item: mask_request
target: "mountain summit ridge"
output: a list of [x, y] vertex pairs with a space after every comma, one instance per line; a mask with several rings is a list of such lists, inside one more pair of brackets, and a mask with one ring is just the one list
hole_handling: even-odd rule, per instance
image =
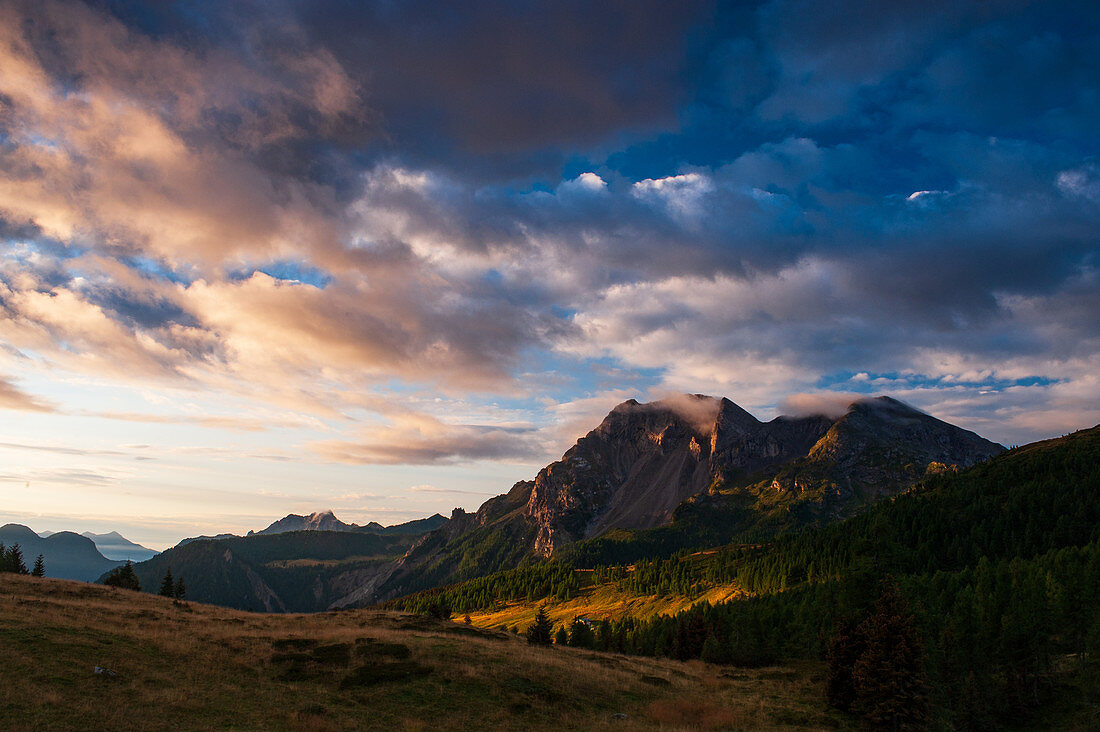
[[517, 482], [508, 493], [486, 501], [473, 515], [457, 508], [448, 525], [421, 538], [388, 572], [372, 581], [369, 591], [351, 593], [346, 600], [386, 599], [425, 582], [437, 584], [550, 556], [567, 544], [598, 537], [614, 529], [643, 530], [669, 525], [680, 507], [702, 496], [739, 503], [764, 527], [844, 518], [875, 500], [905, 490], [930, 472], [966, 467], [1003, 451], [1004, 447], [887, 396], [856, 398], [839, 417], [816, 414], [777, 417], [764, 423], [729, 399], [686, 393], [646, 404], [631, 398], [612, 408], [596, 428], [577, 440], [560, 459], [542, 468], [533, 480]]

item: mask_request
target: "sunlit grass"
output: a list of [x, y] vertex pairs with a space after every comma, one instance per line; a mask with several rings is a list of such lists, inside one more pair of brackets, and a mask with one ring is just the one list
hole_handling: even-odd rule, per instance
[[637, 596], [620, 590], [612, 583], [583, 588], [576, 597], [562, 601], [551, 599], [510, 603], [501, 606], [469, 613], [473, 626], [491, 628], [519, 626], [523, 630], [531, 624], [539, 607], [545, 605], [548, 615], [556, 627], [572, 621], [574, 617], [586, 617], [596, 620], [605, 619], [616, 620], [629, 616], [639, 619], [644, 619], [660, 615], [672, 615], [701, 602], [717, 603], [743, 596], [743, 591], [735, 585], [723, 585], [710, 588], [700, 595]]

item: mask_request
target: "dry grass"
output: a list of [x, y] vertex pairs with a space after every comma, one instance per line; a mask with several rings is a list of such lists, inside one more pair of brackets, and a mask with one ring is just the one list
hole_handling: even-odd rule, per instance
[[[514, 636], [475, 630], [404, 614], [361, 611], [307, 615], [260, 615], [195, 604], [180, 608], [164, 598], [73, 582], [0, 574], [0, 730], [96, 729], [391, 730], [484, 729], [759, 729], [836, 727], [839, 721], [824, 709], [819, 666], [737, 672], [729, 678], [719, 667], [563, 649], [535, 649]], [[115, 678], [92, 673], [95, 665], [116, 671]], [[334, 644], [352, 644], [350, 655]]]

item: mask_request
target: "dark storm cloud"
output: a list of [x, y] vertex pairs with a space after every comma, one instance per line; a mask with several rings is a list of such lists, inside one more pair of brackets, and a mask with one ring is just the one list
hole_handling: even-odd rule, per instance
[[572, 152], [675, 127], [677, 110], [690, 96], [694, 77], [688, 64], [690, 32], [710, 20], [713, 2], [702, 0], [674, 3], [620, 0], [596, 4], [574, 1], [557, 3], [478, 1], [450, 7], [436, 2], [333, 2], [219, 3], [196, 1], [157, 5], [116, 1], [96, 3], [136, 30], [209, 54], [224, 53], [284, 83], [296, 84], [302, 76], [294, 54], [324, 49], [362, 90], [366, 105], [355, 114], [320, 117], [299, 99], [247, 96], [239, 109], [217, 111], [208, 116], [209, 129], [231, 140], [253, 141], [258, 120], [272, 115], [312, 134], [253, 149], [261, 161], [273, 169], [347, 184], [356, 154], [396, 154], [416, 165], [447, 164], [484, 175], [556, 177], [561, 164]]
[[432, 149], [434, 136], [474, 156], [502, 156], [534, 150], [585, 147], [633, 129], [644, 131], [671, 126], [685, 93], [686, 30], [705, 19], [705, 2], [616, 1], [603, 3], [569, 2], [548, 3], [480, 1], [449, 8], [433, 2], [386, 3], [305, 3], [299, 17], [312, 38], [332, 49], [345, 66], [361, 74], [369, 97], [382, 112], [395, 146]]

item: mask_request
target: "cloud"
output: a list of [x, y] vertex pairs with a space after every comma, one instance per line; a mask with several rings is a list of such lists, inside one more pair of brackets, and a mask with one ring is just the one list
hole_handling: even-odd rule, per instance
[[497, 492], [489, 491], [474, 491], [451, 488], [441, 488], [431, 485], [426, 484], [408, 487], [409, 492], [430, 493], [459, 494], [480, 495], [497, 495]]
[[353, 464], [405, 465], [427, 465], [486, 460], [520, 460], [538, 453], [539, 446], [532, 436], [533, 428], [525, 425], [451, 425], [427, 416], [409, 416], [394, 420], [393, 424], [365, 430], [358, 441], [333, 440], [319, 441], [309, 445], [316, 453], [326, 459]]
[[1058, 173], [1056, 181], [1058, 189], [1068, 196], [1087, 200], [1096, 203], [1100, 203], [1100, 166], [1090, 163], [1080, 167], [1062, 171]]
[[4, 442], [0, 444], [0, 448], [16, 450], [27, 450], [47, 452], [58, 454], [82, 456], [99, 455], [115, 456], [126, 455], [127, 453], [117, 450], [88, 449], [67, 447], [68, 446], [16, 443], [12, 443]]
[[55, 412], [55, 407], [51, 404], [20, 389], [7, 379], [0, 377], [0, 408], [28, 411], [45, 412]]
[[120, 479], [114, 475], [106, 474], [91, 470], [75, 469], [53, 469], [51, 470], [34, 470], [23, 473], [10, 473], [0, 474], [0, 482], [15, 483], [24, 483], [28, 485], [35, 483], [44, 483], [54, 485], [103, 486], [117, 484]]
[[834, 419], [843, 416], [855, 402], [866, 397], [862, 395], [850, 393], [820, 392], [793, 394], [785, 397], [781, 403], [779, 409], [783, 415], [802, 417], [819, 415]]

